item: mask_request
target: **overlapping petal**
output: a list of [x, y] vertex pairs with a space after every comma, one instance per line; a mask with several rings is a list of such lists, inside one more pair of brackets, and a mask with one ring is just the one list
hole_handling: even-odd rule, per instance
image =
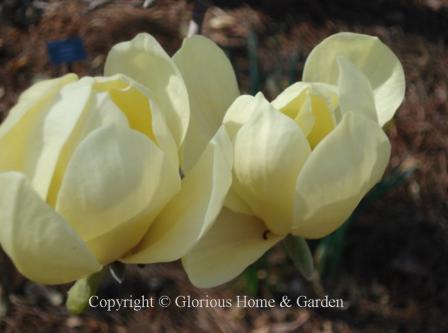
[[272, 101], [272, 105], [279, 110], [293, 119], [297, 117], [300, 110], [306, 98], [306, 92], [311, 89], [311, 84], [306, 82], [296, 82], [288, 87], [282, 92]]
[[228, 133], [233, 142], [234, 141], [237, 133], [242, 126], [255, 114], [271, 108], [268, 102], [264, 96], [260, 91], [255, 97], [248, 95], [242, 95], [235, 99], [235, 100], [228, 109], [224, 117], [223, 122]]
[[276, 236], [268, 232], [262, 221], [255, 217], [236, 213], [224, 208], [218, 217], [216, 222], [206, 235], [182, 260], [183, 266], [189, 278], [194, 285], [201, 288], [209, 288], [214, 287], [229, 281], [236, 277], [241, 273], [251, 264], [261, 257], [264, 253], [283, 238], [280, 236]]
[[[74, 152], [81, 141], [93, 131], [102, 126], [106, 126], [112, 124], [130, 126], [126, 116], [116, 105], [108, 92], [101, 92], [99, 93], [93, 93], [81, 114], [80, 114], [76, 124], [63, 146], [52, 176], [47, 198], [47, 201], [50, 205], [55, 206], [60, 186], [68, 164]], [[85, 85], [95, 90], [95, 81], [91, 78], [84, 78], [79, 81], [78, 85]]]
[[79, 86], [62, 88], [68, 84], [77, 80], [76, 75], [67, 75], [59, 79], [42, 81], [33, 86], [22, 95], [17, 105], [11, 110], [9, 115], [0, 128], [0, 171], [19, 171], [27, 175], [42, 198], [46, 199], [52, 175], [63, 146], [73, 130], [79, 117], [90, 97], [90, 87]]
[[163, 110], [166, 116], [167, 122], [178, 146], [182, 144], [187, 131], [189, 120], [190, 111], [188, 93], [183, 79], [181, 74], [173, 61], [154, 38], [150, 35], [142, 32], [130, 41], [119, 43], [112, 48], [107, 57], [105, 67], [105, 75], [109, 76], [117, 74], [123, 74], [129, 77], [143, 85], [149, 90], [159, 108]]
[[[56, 206], [57, 210], [85, 240], [90, 240], [108, 232], [142, 212], [154, 198], [163, 198], [163, 204], [179, 190], [180, 180], [176, 166], [163, 163], [166, 157], [162, 151], [143, 134], [122, 126], [112, 124], [94, 131], [77, 147], [67, 167], [59, 193]], [[166, 177], [168, 179], [165, 187], [161, 188], [157, 185]], [[147, 227], [151, 221], [147, 221]]]
[[173, 58], [185, 81], [189, 95], [191, 115], [188, 131], [183, 150], [183, 164], [182, 168], [186, 173], [193, 167], [205, 148], [220, 126], [226, 111], [239, 94], [238, 84], [231, 63], [223, 51], [212, 41], [202, 36], [194, 36], [184, 40], [183, 44]]
[[[119, 74], [106, 78], [96, 78], [95, 90], [107, 92], [113, 104], [115, 104], [128, 120], [130, 127], [135, 130], [144, 134], [151, 140], [155, 142], [160, 149], [169, 156], [173, 163], [179, 164], [178, 152], [178, 148], [175, 141], [175, 138], [167, 123], [167, 116], [164, 109], [161, 109], [159, 105], [153, 99], [151, 92], [142, 85], [128, 77]], [[111, 111], [101, 112], [101, 117], [106, 117]]]
[[405, 82], [403, 69], [399, 60], [391, 50], [376, 37], [354, 33], [345, 32], [333, 35], [327, 38], [314, 48], [308, 57], [304, 67], [303, 80], [309, 82], [322, 82], [336, 85], [338, 81], [339, 71], [337, 57], [344, 57], [360, 70], [367, 78], [374, 92], [374, 96], [376, 108], [380, 125], [383, 125], [390, 120], [403, 100], [405, 92]]
[[101, 267], [82, 241], [61, 216], [57, 215], [51, 207], [44, 203], [37, 193], [27, 181], [25, 175], [17, 172], [0, 173], [0, 242], [1, 246], [14, 262], [19, 271], [31, 280], [47, 284], [59, 284], [72, 281], [99, 270]]
[[364, 116], [353, 113], [347, 113], [339, 125], [313, 150], [305, 164], [297, 180], [296, 191], [296, 228], [292, 233], [309, 238], [320, 238], [332, 232], [345, 222], [363, 197], [381, 178], [389, 160], [390, 154], [390, 143], [380, 126], [375, 122]]
[[241, 185], [236, 183], [238, 182], [234, 180], [233, 182], [234, 186], [234, 188], [231, 187], [226, 197], [224, 205], [226, 207], [234, 212], [249, 215], [254, 215], [254, 213], [250, 207], [236, 191], [236, 188]]
[[337, 121], [337, 116], [336, 111], [339, 105], [339, 100], [336, 87], [326, 84], [319, 83], [297, 82], [284, 90], [272, 103], [273, 106], [292, 119], [298, 124], [307, 138], [313, 149], [335, 126]]
[[291, 227], [295, 187], [295, 181], [303, 164], [310, 153], [310, 147], [303, 133], [295, 122], [279, 112], [266, 102], [266, 108], [254, 116], [240, 128], [235, 139], [234, 183], [233, 188], [236, 192], [249, 206], [256, 215], [264, 220], [270, 230], [278, 234], [286, 234]]
[[338, 87], [339, 93], [339, 101], [341, 113], [348, 112], [358, 112], [371, 119], [374, 121], [378, 122], [378, 120], [374, 98], [373, 91], [369, 82], [365, 75], [361, 72], [349, 61], [343, 57], [337, 58], [339, 69]]
[[135, 250], [122, 261], [129, 263], [144, 263], [165, 262], [179, 259], [189, 251], [208, 229], [220, 211], [227, 193], [232, 181], [232, 170], [233, 156], [232, 145], [224, 129], [221, 128], [206, 148], [195, 167], [188, 173], [183, 181], [181, 190], [156, 219], [143, 240]]

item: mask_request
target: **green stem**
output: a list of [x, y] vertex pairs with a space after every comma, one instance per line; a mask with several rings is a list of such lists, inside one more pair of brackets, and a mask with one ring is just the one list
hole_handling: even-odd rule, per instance
[[107, 271], [107, 267], [100, 271], [77, 281], [71, 288], [68, 293], [68, 297], [67, 299], [66, 306], [69, 312], [76, 315], [81, 314], [85, 311], [89, 303], [89, 299], [96, 294], [97, 290]]

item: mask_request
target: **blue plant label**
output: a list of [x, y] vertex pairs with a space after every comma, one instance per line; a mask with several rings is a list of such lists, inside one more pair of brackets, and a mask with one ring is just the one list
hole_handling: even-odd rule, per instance
[[77, 61], [86, 60], [87, 56], [84, 45], [82, 39], [78, 37], [68, 39], [52, 41], [47, 43], [47, 48], [50, 60], [53, 65], [59, 65], [68, 63], [72, 63]]

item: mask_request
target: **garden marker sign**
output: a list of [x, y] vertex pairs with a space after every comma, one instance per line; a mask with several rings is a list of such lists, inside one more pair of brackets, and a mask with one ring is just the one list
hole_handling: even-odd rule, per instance
[[47, 49], [50, 61], [54, 66], [65, 64], [70, 64], [77, 61], [86, 60], [87, 56], [82, 38], [76, 37], [72, 38], [61, 40], [52, 41], [47, 43]]

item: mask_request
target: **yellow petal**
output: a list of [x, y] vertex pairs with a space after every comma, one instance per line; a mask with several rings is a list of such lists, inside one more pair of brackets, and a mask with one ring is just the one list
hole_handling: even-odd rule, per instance
[[130, 127], [144, 134], [150, 139], [173, 160], [173, 163], [178, 164], [178, 148], [174, 138], [167, 124], [167, 117], [160, 109], [158, 105], [154, 102], [150, 91], [139, 83], [125, 76], [119, 74], [106, 78], [96, 78], [95, 90], [103, 91], [108, 93], [112, 101], [128, 119]]
[[76, 129], [66, 143], [54, 174], [48, 201], [51, 205], [55, 205], [58, 193], [69, 162], [78, 146], [88, 135], [98, 128], [113, 125], [128, 127], [135, 129], [154, 141], [164, 154], [163, 165], [161, 169], [166, 171], [155, 177], [157, 181], [152, 184], [158, 188], [154, 192], [158, 193], [138, 215], [117, 225], [113, 229], [91, 239], [87, 240], [87, 245], [95, 254], [102, 264], [106, 264], [121, 257], [139, 242], [156, 215], [166, 203], [179, 189], [178, 165], [177, 146], [166, 124], [165, 119], [157, 107], [151, 100], [146, 89], [135, 81], [121, 75], [117, 75], [107, 78], [85, 78], [80, 81], [89, 80], [94, 82], [94, 95], [91, 102], [81, 116]]
[[311, 106], [311, 111], [314, 118], [314, 123], [312, 128], [308, 136], [308, 140], [310, 145], [313, 149], [333, 130], [336, 125], [336, 117], [333, 110], [330, 109], [324, 96], [316, 94], [312, 94], [309, 98], [309, 103]]
[[225, 112], [239, 94], [236, 77], [231, 64], [223, 51], [212, 41], [202, 36], [194, 36], [185, 40], [180, 50], [174, 55], [173, 59], [180, 71], [185, 81], [189, 95], [191, 112], [190, 123], [184, 146], [183, 165], [183, 170], [187, 172], [193, 167], [210, 140], [221, 125]]
[[142, 91], [141, 85], [122, 75], [113, 75], [115, 76], [103, 78], [96, 78], [95, 87], [96, 92], [107, 92], [110, 97], [112, 102], [125, 114], [129, 122], [130, 127], [148, 136], [151, 140], [155, 140], [153, 129], [152, 112], [149, 99]]
[[209, 288], [217, 286], [227, 282], [235, 278], [273, 246], [283, 238], [269, 233], [263, 223], [255, 217], [234, 213], [224, 208], [211, 229], [187, 255], [183, 258], [182, 262], [185, 270], [189, 278], [194, 285], [200, 288]]
[[306, 93], [310, 90], [312, 84], [303, 82], [297, 82], [288, 87], [273, 100], [272, 104], [275, 108], [279, 110], [294, 120], [296, 118], [304, 102], [307, 95]]
[[[153, 199], [168, 193], [176, 193], [179, 185], [179, 177], [177, 168], [170, 164], [168, 169], [164, 164], [165, 154], [143, 134], [122, 126], [110, 125], [99, 129], [91, 133], [77, 148], [67, 167], [57, 201], [57, 210], [85, 240], [90, 240], [106, 233], [133, 218], [143, 211]], [[157, 191], [160, 180], [166, 176], [171, 180], [170, 185], [161, 192]], [[147, 221], [148, 227], [151, 221]]]
[[316, 120], [314, 115], [313, 112], [312, 104], [312, 100], [310, 96], [306, 96], [306, 97], [303, 103], [299, 109], [298, 113], [295, 119], [295, 120], [302, 130], [305, 136], [308, 137], [312, 131], [316, 124]]
[[295, 181], [303, 164], [310, 153], [310, 148], [307, 141], [302, 132], [295, 122], [275, 109], [268, 103], [268, 107], [251, 118], [238, 132], [235, 141], [234, 182], [234, 189], [249, 206], [254, 213], [265, 222], [269, 229], [277, 234], [285, 234], [290, 230], [293, 220], [293, 207], [295, 188]]
[[129, 263], [146, 263], [165, 262], [177, 260], [186, 254], [209, 228], [221, 209], [228, 190], [232, 181], [232, 145], [224, 129], [222, 127], [209, 144], [196, 165], [186, 176], [182, 183], [182, 189], [158, 217], [139, 246], [122, 261]]
[[229, 191], [225, 200], [224, 206], [233, 211], [237, 213], [239, 213], [249, 215], [254, 215], [254, 213], [249, 206], [241, 197], [236, 191], [233, 187]]
[[57, 95], [62, 87], [67, 84], [77, 80], [77, 76], [74, 74], [68, 74], [60, 78], [41, 81], [33, 85], [21, 94], [17, 103], [10, 111], [7, 117], [0, 128], [0, 139], [1, 139], [18, 124], [22, 121], [26, 121], [25, 116], [29, 117], [34, 113], [39, 113], [39, 110], [48, 105]]
[[334, 111], [339, 105], [338, 89], [336, 86], [324, 83], [311, 83], [310, 85], [312, 89], [311, 88], [310, 94], [320, 96], [324, 99], [327, 106], [330, 110]]
[[239, 130], [255, 113], [262, 112], [263, 109], [270, 108], [269, 103], [260, 91], [255, 97], [248, 95], [242, 95], [235, 99], [235, 100], [226, 112], [223, 121], [227, 132], [232, 140], [233, 142], [236, 135]]
[[173, 61], [154, 38], [146, 33], [140, 33], [131, 41], [119, 43], [112, 48], [107, 57], [105, 65], [105, 75], [110, 76], [116, 74], [123, 74], [133, 79], [148, 88], [151, 96], [159, 107], [166, 116], [168, 124], [178, 146], [180, 146], [186, 134], [189, 120], [189, 104], [188, 95], [183, 78]]
[[106, 264], [118, 260], [124, 256], [140, 242], [145, 235], [148, 229], [166, 205], [176, 194], [180, 189], [180, 184], [178, 174], [178, 166], [173, 164], [169, 158], [164, 158], [160, 169], [164, 171], [153, 178], [157, 180], [151, 184], [155, 187], [153, 196], [145, 208], [138, 214], [134, 217], [120, 224], [110, 231], [97, 237], [87, 241], [88, 246], [102, 264]]
[[296, 227], [294, 234], [310, 238], [320, 238], [336, 230], [350, 215], [363, 197], [381, 178], [387, 165], [390, 154], [390, 143], [380, 126], [375, 122], [361, 115], [347, 112], [340, 124], [312, 152], [302, 169], [297, 181], [296, 206]]
[[42, 144], [33, 179], [32, 184], [38, 193], [44, 198], [48, 191], [54, 170], [63, 148], [65, 144], [74, 130], [81, 115], [91, 97], [92, 88], [90, 84], [82, 84], [80, 81], [66, 86], [61, 90], [59, 99], [54, 103], [46, 115], [40, 133]]
[[[96, 129], [102, 126], [106, 126], [112, 124], [129, 126], [129, 123], [125, 115], [116, 105], [112, 100], [110, 94], [106, 92], [100, 92], [93, 95], [81, 114], [74, 129], [66, 141], [63, 147], [53, 174], [51, 184], [49, 189], [47, 201], [51, 206], [55, 206], [59, 189], [68, 164], [75, 150], [81, 141], [89, 134]], [[80, 81], [89, 80], [93, 80], [90, 78], [85, 78]]]
[[314, 82], [322, 82], [336, 85], [338, 81], [339, 70], [338, 69], [337, 58], [341, 56], [345, 57], [363, 73], [367, 77], [374, 92], [375, 103], [378, 114], [378, 120], [381, 126], [391, 119], [399, 106], [403, 100], [405, 91], [405, 82], [403, 69], [399, 60], [391, 50], [376, 37], [353, 33], [344, 32], [330, 36], [315, 47], [308, 57], [305, 64], [303, 76], [303, 81]]
[[336, 110], [338, 106], [337, 88], [330, 85], [319, 83], [313, 83], [297, 82], [284, 90], [272, 103], [273, 106], [292, 119], [294, 119], [301, 128], [304, 134], [308, 137], [311, 147], [315, 147], [334, 127], [336, 122]]
[[34, 281], [46, 284], [60, 284], [70, 282], [101, 269], [95, 258], [89, 251], [83, 242], [61, 217], [40, 199], [38, 195], [26, 180], [24, 175], [16, 172], [0, 173], [0, 244], [22, 274]]
[[0, 171], [10, 171], [14, 170], [22, 172], [32, 181], [33, 185], [41, 197], [45, 200], [51, 180], [52, 175], [63, 146], [71, 133], [90, 96], [90, 86], [67, 85], [78, 78], [74, 75], [68, 75], [59, 79], [43, 81], [34, 85], [21, 96], [17, 105], [11, 110], [10, 114], [0, 128]]
[[344, 57], [340, 56], [337, 60], [339, 68], [339, 75], [338, 84], [341, 113], [348, 112], [359, 112], [374, 121], [378, 122], [377, 113], [375, 107], [375, 103], [372, 89], [370, 83], [364, 74], [357, 69], [351, 62]]
[[[259, 113], [266, 112], [272, 108], [271, 106], [262, 93], [260, 91], [256, 96], [244, 95], [239, 96], [232, 104], [226, 112], [223, 122], [227, 132], [234, 143], [236, 135], [242, 126], [249, 121], [250, 118]], [[237, 188], [242, 186], [235, 178], [233, 184], [233, 185], [226, 198], [225, 206], [235, 212], [250, 215], [254, 214], [250, 207], [237, 192]]]

